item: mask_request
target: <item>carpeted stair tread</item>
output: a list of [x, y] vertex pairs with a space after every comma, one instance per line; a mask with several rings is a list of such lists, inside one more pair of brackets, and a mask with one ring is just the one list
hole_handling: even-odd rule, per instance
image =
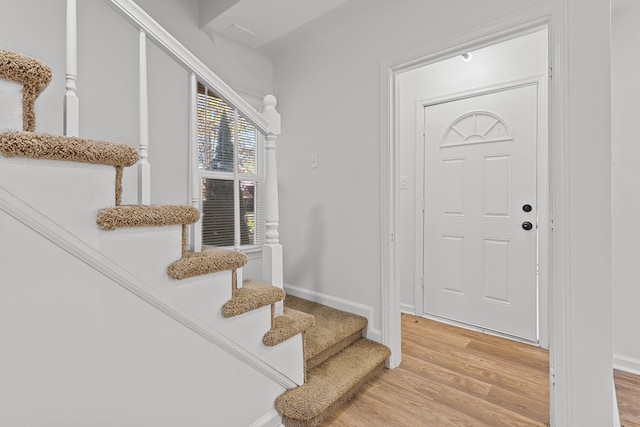
[[173, 278], [178, 280], [228, 270], [234, 270], [243, 267], [247, 262], [247, 258], [244, 254], [240, 252], [215, 248], [203, 248], [202, 252], [188, 252], [180, 259], [171, 264], [168, 268], [168, 275]]
[[298, 334], [306, 331], [315, 325], [315, 321], [314, 316], [308, 314], [300, 311], [285, 307], [283, 314], [274, 318], [272, 329], [266, 333], [263, 339], [263, 343], [268, 346], [275, 346]]
[[288, 427], [300, 427], [317, 426], [370, 379], [376, 376], [384, 367], [384, 362], [390, 355], [390, 351], [387, 347], [369, 340], [362, 338], [330, 359], [308, 371], [306, 384], [287, 391], [278, 397], [275, 402], [275, 407], [282, 416], [284, 424]]
[[233, 291], [232, 299], [225, 303], [222, 309], [223, 317], [227, 318], [232, 317], [269, 305], [273, 304], [285, 298], [285, 292], [280, 288], [255, 281], [247, 280], [243, 282], [243, 287]]
[[6, 132], [0, 134], [0, 152], [6, 157], [25, 157], [39, 159], [60, 160], [96, 164], [126, 167], [134, 165], [138, 160], [138, 155], [135, 149], [129, 145], [64, 136], [60, 136], [30, 132]]
[[38, 60], [18, 53], [0, 49], [0, 78], [20, 83], [23, 85], [23, 130], [28, 131], [35, 131], [35, 114], [34, 107], [35, 101], [38, 96], [47, 86], [51, 80], [52, 74], [50, 67]]
[[96, 222], [101, 229], [106, 230], [114, 230], [121, 227], [165, 226], [169, 225], [190, 224], [197, 222], [200, 215], [198, 210], [192, 206], [172, 205], [129, 205], [125, 206], [118, 206], [99, 210]]
[[314, 316], [316, 325], [307, 331], [305, 339], [305, 359], [309, 368], [319, 365], [330, 357], [357, 340], [362, 336], [362, 332], [367, 325], [367, 318], [329, 307], [289, 295], [285, 300], [285, 306]]

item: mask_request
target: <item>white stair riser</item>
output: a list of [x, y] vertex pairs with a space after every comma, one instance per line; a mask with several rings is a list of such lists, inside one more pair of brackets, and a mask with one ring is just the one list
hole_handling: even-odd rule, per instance
[[166, 291], [176, 303], [190, 312], [247, 350], [256, 355], [298, 384], [303, 384], [304, 380], [303, 350], [301, 334], [273, 347], [265, 346], [262, 341], [265, 333], [270, 329], [271, 313], [270, 305], [241, 315], [230, 318], [224, 318], [221, 311], [222, 307], [231, 297], [231, 271], [226, 271], [204, 276], [178, 281], [178, 285]]
[[59, 161], [19, 158], [6, 158], [0, 155], [0, 185], [52, 220], [71, 233], [81, 238], [88, 244], [159, 292], [168, 295], [174, 303], [187, 310], [207, 324], [278, 370], [298, 384], [304, 383], [304, 371], [301, 334], [275, 347], [264, 346], [262, 340], [271, 323], [271, 310], [269, 306], [227, 319], [223, 318], [221, 308], [231, 297], [231, 271], [226, 271], [177, 281], [167, 275], [167, 267], [181, 257], [182, 226], [120, 228], [112, 231], [101, 230], [95, 222], [99, 209], [115, 206], [115, 169], [111, 166]]
[[9, 131], [23, 131], [23, 86], [21, 83], [5, 80], [0, 78], [0, 132]]
[[155, 288], [176, 286], [176, 281], [170, 278], [167, 273], [168, 265], [181, 258], [182, 229], [180, 225], [160, 227], [143, 227], [121, 228], [111, 231], [102, 231], [99, 240], [98, 249], [108, 257], [139, 278]]
[[99, 234], [103, 233], [96, 224], [96, 216], [99, 209], [115, 205], [115, 167], [62, 161], [21, 158], [6, 158], [0, 154], [0, 185], [70, 232], [80, 237], [93, 247], [97, 247]]
[[179, 305], [198, 317], [216, 329], [222, 321], [221, 308], [231, 297], [232, 293], [231, 288], [231, 271], [218, 272], [218, 273], [195, 277], [182, 280], [173, 280], [174, 285], [164, 292]]
[[232, 339], [245, 349], [251, 352], [299, 384], [304, 383], [303, 348], [300, 334], [284, 343], [271, 347], [263, 345], [263, 336], [270, 330], [271, 306], [267, 306], [230, 318], [224, 319], [218, 310], [220, 320], [216, 320], [215, 327], [226, 336]]
[[269, 347], [261, 344], [260, 350], [255, 353], [271, 366], [283, 373], [290, 379], [299, 385], [304, 384], [305, 380], [303, 343], [302, 338], [302, 334], [298, 334], [288, 340], [273, 347]]

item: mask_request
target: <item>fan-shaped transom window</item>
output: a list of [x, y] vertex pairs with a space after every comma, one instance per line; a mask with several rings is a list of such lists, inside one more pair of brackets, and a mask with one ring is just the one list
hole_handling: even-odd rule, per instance
[[442, 140], [441, 147], [465, 145], [469, 144], [484, 143], [508, 141], [513, 140], [509, 126], [500, 116], [494, 113], [486, 111], [473, 111], [464, 114], [452, 122], [448, 127], [443, 136]]

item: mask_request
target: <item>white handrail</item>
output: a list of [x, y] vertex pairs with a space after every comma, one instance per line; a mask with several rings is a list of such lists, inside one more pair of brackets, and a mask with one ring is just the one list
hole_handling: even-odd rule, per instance
[[200, 60], [132, 0], [108, 0], [114, 7], [137, 28], [144, 31], [156, 44], [191, 72], [193, 72], [203, 84], [208, 87], [232, 107], [238, 110], [240, 114], [258, 129], [263, 134], [269, 133], [270, 123], [246, 101], [213, 72]]

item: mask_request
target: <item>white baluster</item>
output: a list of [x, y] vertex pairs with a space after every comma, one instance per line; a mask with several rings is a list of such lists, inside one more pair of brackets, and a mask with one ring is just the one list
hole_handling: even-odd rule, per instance
[[148, 160], [149, 140], [148, 96], [147, 75], [147, 62], [146, 33], [140, 29], [139, 40], [139, 140], [138, 185], [138, 203], [145, 205], [150, 204], [150, 182], [151, 178], [150, 165]]
[[[191, 205], [201, 212], [202, 192], [199, 174], [197, 135], [197, 78], [195, 74], [191, 72], [190, 77], [190, 174], [191, 179], [190, 184], [190, 189]], [[190, 250], [194, 252], [200, 252], [202, 245], [202, 217], [190, 227]]]
[[[263, 248], [263, 276], [264, 281], [274, 286], [283, 288], [283, 253], [282, 246], [279, 242], [279, 234], [278, 230], [279, 222], [277, 169], [276, 153], [277, 138], [281, 131], [280, 114], [276, 111], [277, 99], [272, 95], [266, 95], [263, 100], [263, 115], [269, 123], [269, 131], [266, 137], [266, 210], [265, 214], [266, 230], [266, 242]], [[283, 311], [282, 302], [276, 304], [276, 315], [281, 315]]]
[[66, 19], [66, 51], [65, 92], [63, 108], [63, 122], [64, 134], [68, 136], [79, 136], [79, 99], [77, 95], [77, 9], [76, 0], [67, 0]]

